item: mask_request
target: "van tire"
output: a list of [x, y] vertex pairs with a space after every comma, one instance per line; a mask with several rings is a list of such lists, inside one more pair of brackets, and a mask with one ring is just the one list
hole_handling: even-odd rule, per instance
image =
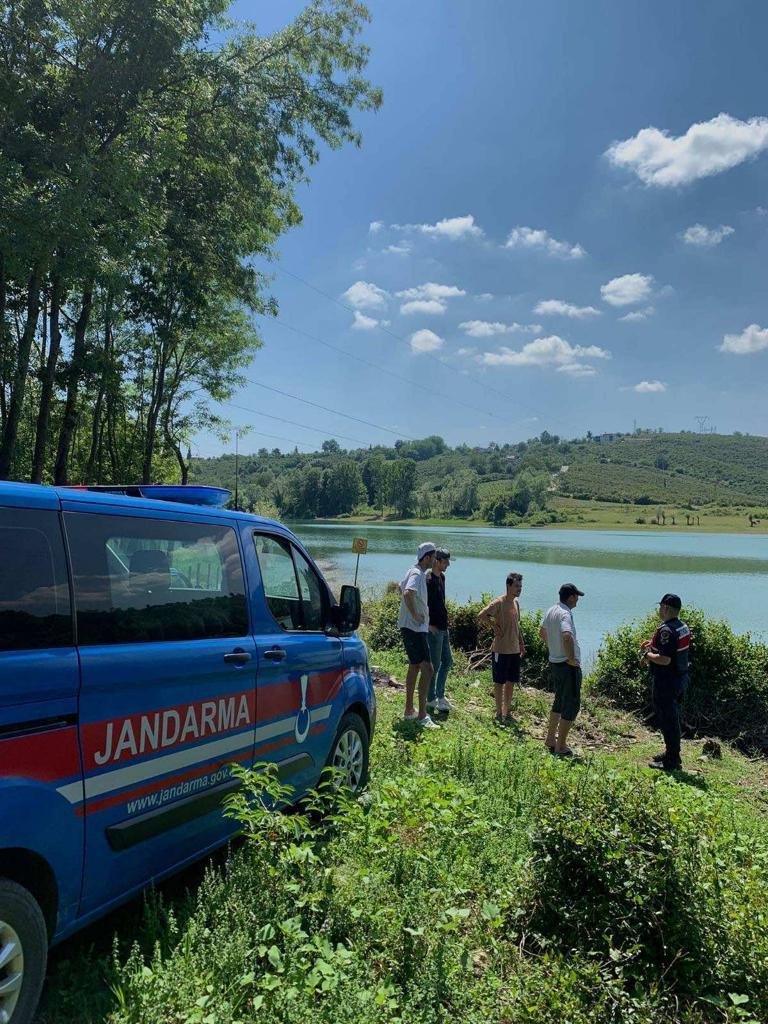
[[346, 774], [346, 780], [341, 779], [339, 784], [344, 785], [355, 795], [359, 794], [364, 788], [368, 780], [370, 737], [364, 722], [360, 716], [353, 712], [348, 712], [342, 718], [326, 763], [327, 767], [333, 768]]
[[[23, 956], [23, 974], [18, 998], [10, 1015], [10, 1024], [29, 1024], [33, 1019], [45, 978], [48, 944], [47, 930], [43, 914], [37, 902], [27, 890], [15, 882], [0, 878], [0, 953], [14, 936], [18, 940]], [[0, 987], [13, 973], [13, 959], [9, 959], [5, 965], [0, 967]], [[10, 1005], [10, 995], [0, 995], [0, 1010], [6, 1010]]]

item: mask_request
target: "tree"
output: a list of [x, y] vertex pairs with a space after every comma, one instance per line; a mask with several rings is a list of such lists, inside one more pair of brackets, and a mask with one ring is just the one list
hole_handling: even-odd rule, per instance
[[341, 447], [336, 439], [330, 439], [322, 442], [321, 449], [325, 454], [337, 454], [342, 451]]
[[393, 506], [400, 518], [405, 518], [412, 512], [415, 495], [414, 491], [416, 476], [416, 463], [411, 459], [399, 459], [386, 463], [384, 488], [387, 504]]
[[301, 218], [295, 194], [325, 144], [332, 148], [361, 141], [351, 119], [353, 110], [378, 107], [381, 95], [362, 77], [369, 53], [357, 38], [368, 11], [356, 0], [314, 0], [287, 29], [263, 38], [248, 26], [214, 46], [210, 35], [228, 6], [227, 0], [62, 0], [57, 4], [0, 0], [0, 341], [0, 476], [54, 477], [59, 483], [84, 474], [115, 480], [124, 473], [146, 480], [174, 466], [183, 479], [189, 462], [183, 454], [191, 432], [212, 421], [211, 400], [226, 400], [238, 383], [237, 371], [259, 346], [250, 315], [275, 312], [265, 277], [254, 269], [252, 256], [273, 257], [276, 238]]
[[345, 459], [336, 463], [330, 468], [323, 471], [322, 486], [322, 496], [320, 504], [321, 514], [325, 516], [335, 516], [351, 512], [364, 498], [366, 492], [359, 467], [355, 462], [349, 459]]

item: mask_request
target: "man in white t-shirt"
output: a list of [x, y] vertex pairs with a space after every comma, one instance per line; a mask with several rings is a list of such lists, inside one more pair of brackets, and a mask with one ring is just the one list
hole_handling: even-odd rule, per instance
[[[409, 665], [406, 676], [406, 702], [404, 719], [415, 720], [419, 726], [432, 729], [440, 727], [430, 718], [426, 706], [429, 686], [433, 672], [428, 642], [429, 624], [428, 594], [426, 572], [434, 564], [436, 548], [432, 542], [425, 542], [418, 547], [416, 564], [410, 568], [406, 576], [400, 584], [401, 599], [397, 623], [400, 631]], [[414, 695], [418, 676], [418, 712], [414, 706]]]
[[573, 752], [566, 742], [568, 734], [580, 708], [581, 685], [582, 681], [581, 658], [573, 615], [573, 611], [583, 593], [572, 583], [566, 583], [559, 588], [559, 602], [548, 609], [542, 622], [540, 634], [548, 647], [550, 671], [555, 695], [550, 716], [545, 742], [549, 750], [557, 756], [566, 757], [573, 756]]

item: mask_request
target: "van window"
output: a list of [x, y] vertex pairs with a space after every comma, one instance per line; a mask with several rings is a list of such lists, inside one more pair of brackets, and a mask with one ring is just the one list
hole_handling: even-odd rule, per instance
[[235, 531], [229, 527], [154, 519], [68, 512], [65, 519], [72, 557], [79, 644], [97, 644], [189, 640], [247, 635], [248, 625], [243, 573]]
[[254, 542], [261, 573], [266, 602], [272, 615], [281, 627], [288, 631], [321, 631], [325, 626], [327, 600], [324, 596], [325, 588], [317, 574], [300, 551], [286, 540], [272, 536], [254, 533]]
[[0, 509], [0, 650], [20, 650], [72, 646], [73, 639], [70, 595], [63, 541], [58, 514], [52, 511], [21, 509]]

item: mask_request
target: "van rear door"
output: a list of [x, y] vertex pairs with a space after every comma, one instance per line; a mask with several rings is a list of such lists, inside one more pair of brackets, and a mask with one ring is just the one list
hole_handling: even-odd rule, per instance
[[256, 656], [249, 625], [239, 543], [232, 519], [105, 503], [86, 505], [81, 500], [65, 503], [65, 522], [72, 560], [82, 680], [80, 710], [85, 796], [72, 789], [72, 800], [86, 822], [86, 862], [83, 910], [86, 914], [115, 900], [224, 840], [237, 827], [222, 815], [221, 802], [235, 786], [228, 769], [231, 762], [251, 765], [254, 739]]

